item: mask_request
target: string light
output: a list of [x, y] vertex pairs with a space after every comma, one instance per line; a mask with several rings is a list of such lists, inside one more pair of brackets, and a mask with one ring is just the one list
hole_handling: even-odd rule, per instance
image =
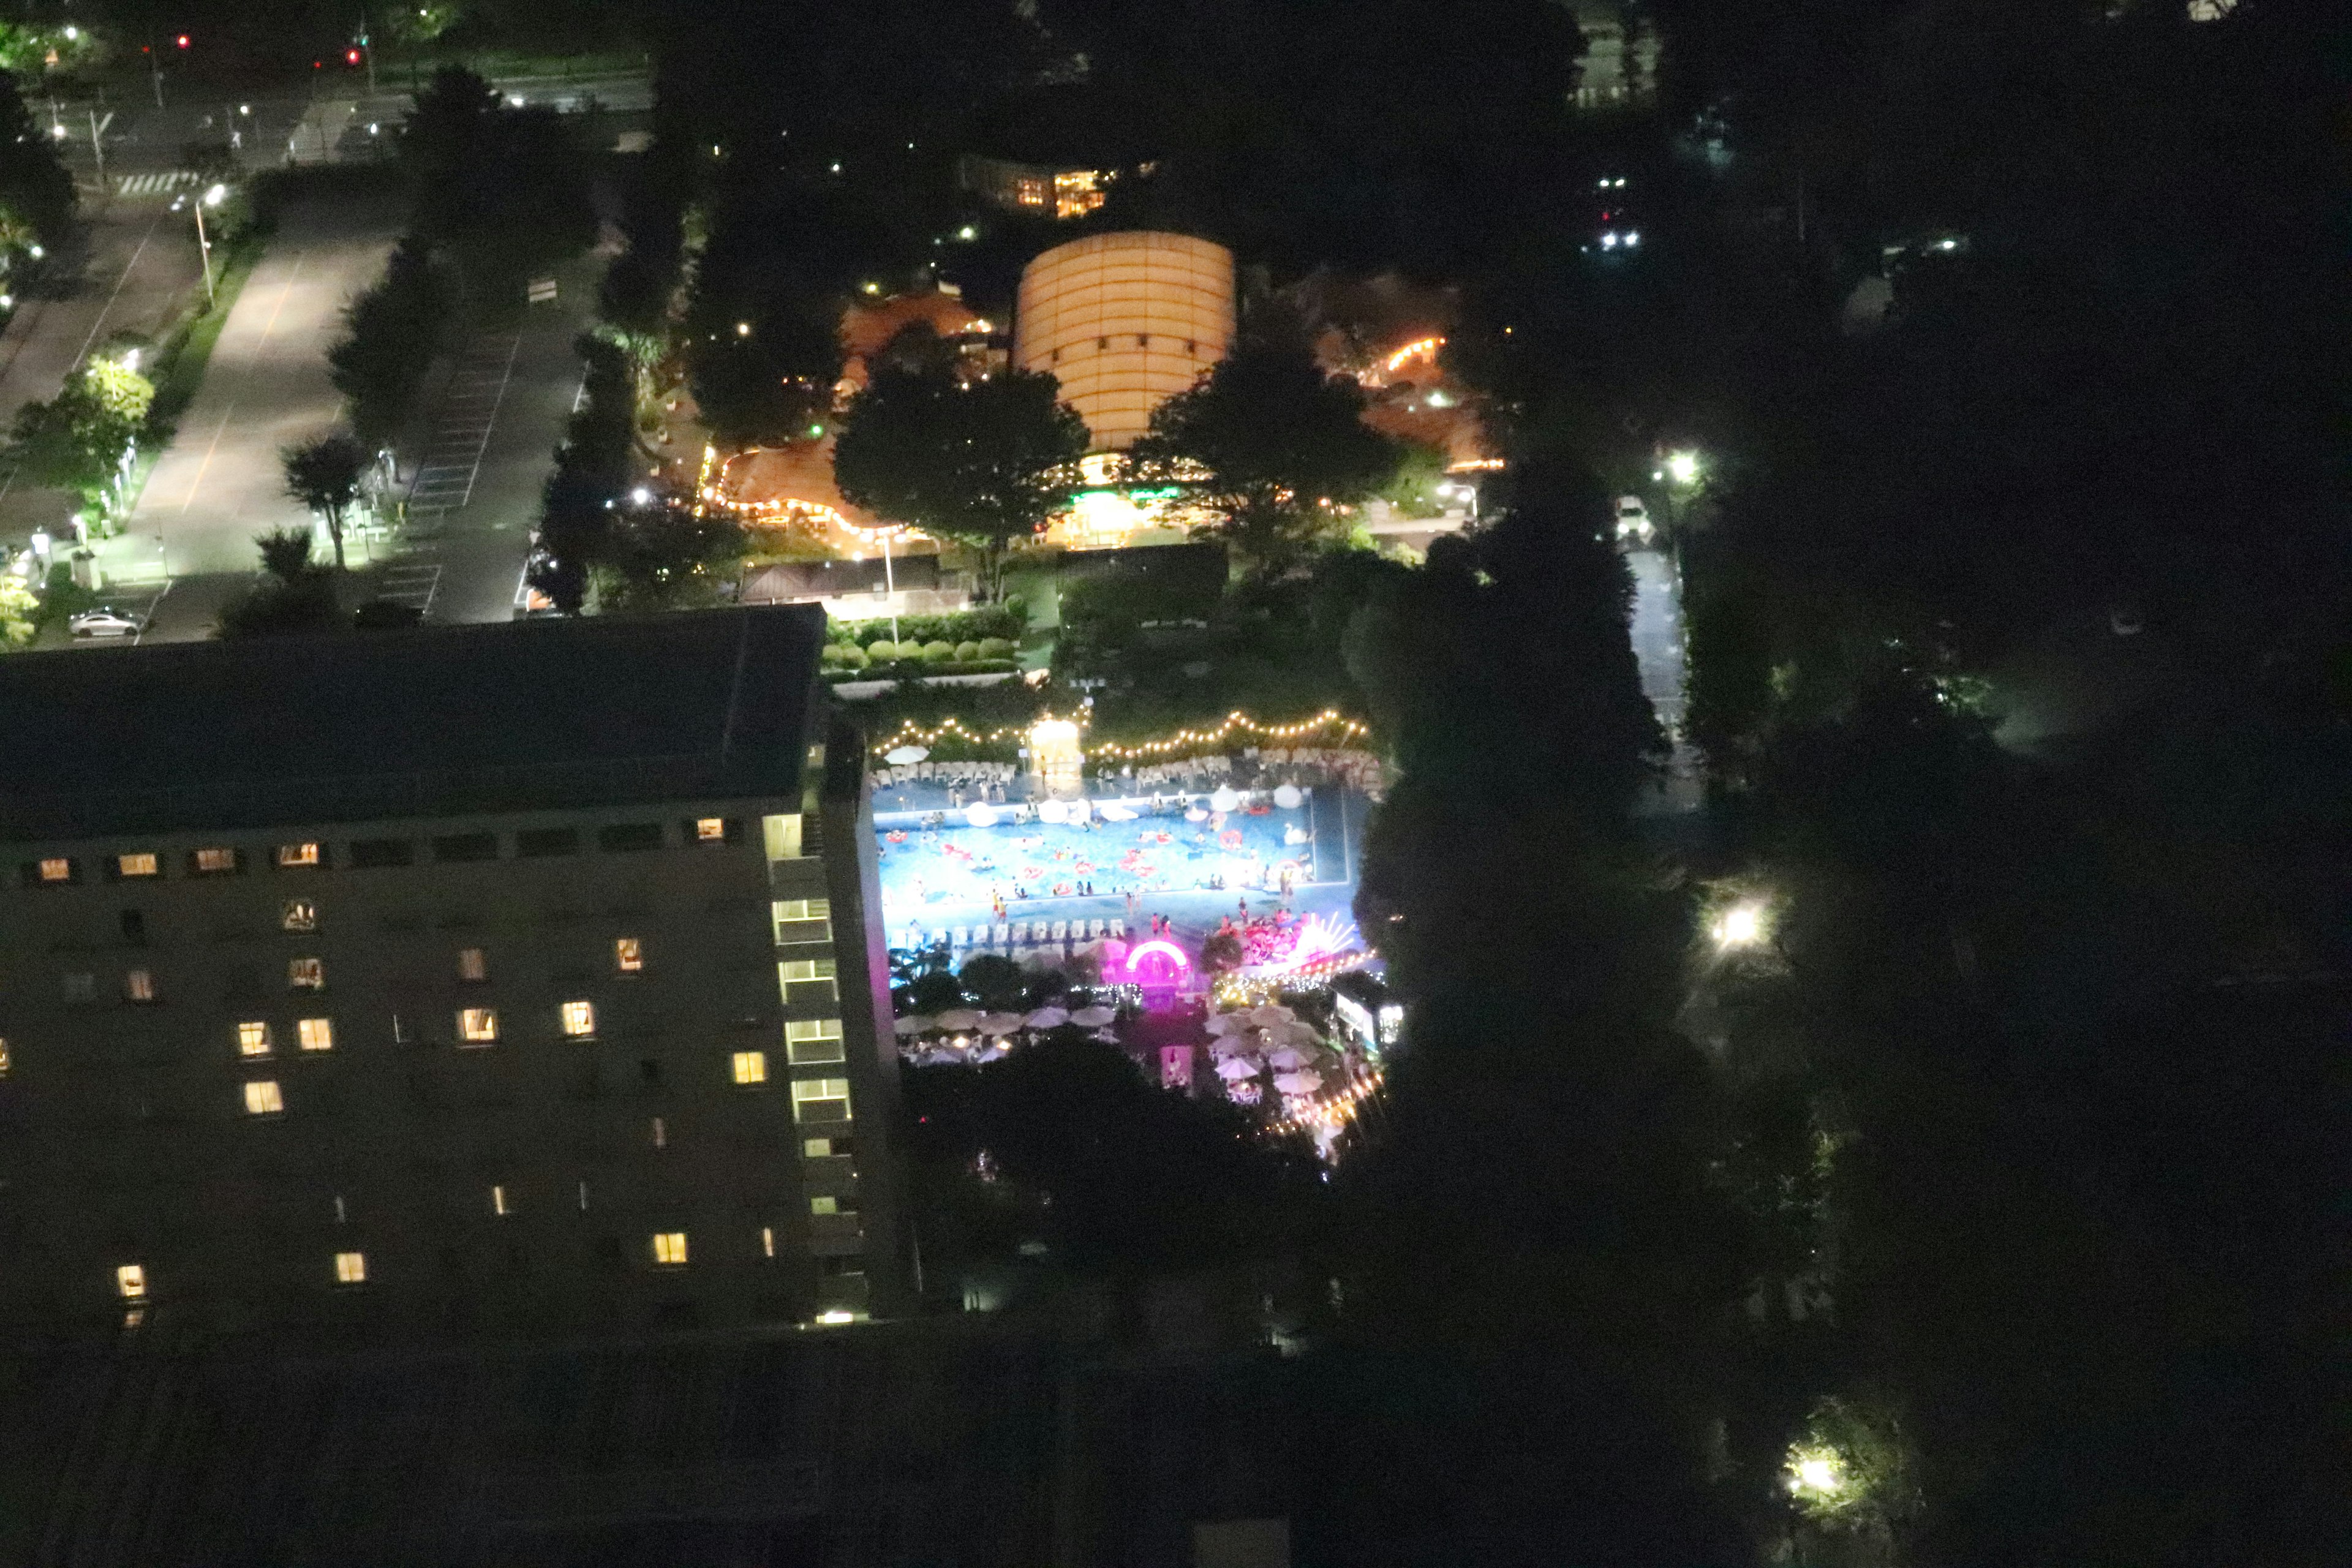
[[[1344, 741], [1370, 734], [1369, 726], [1328, 709], [1313, 718], [1278, 725], [1265, 724], [1236, 710], [1213, 730], [1184, 729], [1160, 740], [1126, 746], [1107, 742], [1082, 750], [1090, 760], [1134, 761], [1163, 757], [1183, 749], [1220, 745], [1238, 731], [1246, 731], [1261, 741], [1290, 741], [1324, 729], [1334, 729]], [[1025, 736], [1035, 723], [1057, 718], [1048, 710], [1028, 723], [994, 729], [983, 736], [950, 715], [928, 730], [911, 718], [902, 719], [898, 731], [879, 750], [887, 752], [907, 744], [929, 745], [948, 732], [973, 744], [993, 744]], [[1082, 711], [1070, 719], [1083, 731], [1090, 721]]]
[[1433, 354], [1445, 342], [1443, 336], [1433, 335], [1412, 342], [1393, 353], [1386, 360], [1386, 370], [1392, 374], [1416, 355]]

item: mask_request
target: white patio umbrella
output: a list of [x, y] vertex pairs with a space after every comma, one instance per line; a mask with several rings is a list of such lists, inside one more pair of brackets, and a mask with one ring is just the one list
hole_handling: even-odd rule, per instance
[[1296, 1014], [1286, 1006], [1268, 1003], [1251, 1009], [1245, 1016], [1253, 1026], [1265, 1027], [1296, 1022]]
[[979, 1027], [983, 1036], [997, 1037], [1011, 1035], [1024, 1026], [1025, 1017], [1022, 1014], [1011, 1012], [992, 1012], [982, 1016]]
[[1276, 787], [1273, 797], [1275, 805], [1284, 809], [1295, 809], [1303, 803], [1303, 794], [1296, 784], [1285, 784]]
[[1242, 802], [1242, 797], [1229, 786], [1220, 785], [1211, 795], [1209, 804], [1213, 812], [1229, 813], [1238, 808]]
[[1117, 1015], [1114, 1009], [1097, 1005], [1076, 1010], [1070, 1015], [1071, 1022], [1088, 1028], [1098, 1028], [1108, 1025], [1115, 1021]]
[[1208, 1017], [1204, 1026], [1208, 1032], [1214, 1035], [1238, 1035], [1249, 1026], [1242, 1016], [1234, 1014], [1217, 1014]]
[[896, 1034], [901, 1037], [911, 1037], [929, 1032], [935, 1027], [934, 1021], [927, 1016], [908, 1016], [897, 1018], [893, 1026]]
[[885, 753], [885, 761], [894, 765], [907, 765], [925, 760], [929, 754], [929, 748], [914, 745], [901, 745]]
[[1267, 1032], [1269, 1037], [1282, 1043], [1309, 1048], [1320, 1048], [1323, 1043], [1321, 1037], [1313, 1027], [1302, 1022], [1293, 1022], [1271, 1026]]
[[1276, 1089], [1287, 1095], [1303, 1095], [1311, 1094], [1321, 1087], [1323, 1080], [1319, 1074], [1309, 1071], [1297, 1071], [1278, 1076], [1274, 1081]]
[[970, 825], [978, 827], [985, 827], [992, 826], [998, 821], [998, 814], [994, 808], [985, 804], [977, 803], [965, 809], [964, 817]]
[[1262, 1070], [1258, 1064], [1244, 1058], [1228, 1057], [1219, 1061], [1214, 1069], [1219, 1077], [1230, 1081], [1257, 1077]]
[[935, 1027], [950, 1032], [968, 1032], [979, 1026], [982, 1016], [978, 1011], [968, 1009], [951, 1009], [938, 1015], [935, 1020]]
[[1070, 1022], [1070, 1014], [1059, 1006], [1047, 1006], [1037, 1009], [1027, 1016], [1026, 1024], [1030, 1028], [1045, 1029], [1059, 1027]]
[[1271, 1066], [1284, 1069], [1297, 1069], [1309, 1067], [1316, 1059], [1311, 1054], [1293, 1047], [1286, 1046], [1269, 1054], [1266, 1059]]
[[1229, 1036], [1213, 1037], [1206, 1044], [1213, 1055], [1221, 1056], [1247, 1055], [1258, 1048], [1253, 1042], [1241, 1036]]

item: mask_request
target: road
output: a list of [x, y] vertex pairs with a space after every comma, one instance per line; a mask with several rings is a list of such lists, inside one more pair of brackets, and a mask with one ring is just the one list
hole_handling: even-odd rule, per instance
[[1637, 591], [1629, 630], [1643, 690], [1668, 737], [1672, 750], [1666, 776], [1643, 809], [1653, 814], [1694, 811], [1704, 802], [1700, 759], [1685, 736], [1685, 642], [1679, 570], [1670, 555], [1657, 549], [1633, 549], [1624, 552]]
[[[49, 282], [40, 293], [29, 292], [0, 337], [0, 429], [12, 423], [25, 404], [53, 398], [83, 354], [120, 331], [152, 338], [172, 321], [200, 278], [196, 248], [184, 215], [169, 214], [166, 198], [160, 196], [108, 201], [97, 207], [70, 252], [53, 258]], [[0, 479], [0, 538], [21, 542], [38, 529], [59, 534], [78, 502], [70, 494], [18, 484], [13, 472]]]
[[396, 235], [400, 212], [390, 202], [374, 207], [345, 201], [293, 205], [229, 312], [200, 389], [181, 419], [174, 440], [156, 462], [114, 557], [114, 574], [134, 578], [165, 574], [178, 581], [158, 605], [149, 637], [165, 641], [208, 635], [213, 615], [256, 569], [255, 535], [276, 528], [311, 526], [308, 510], [285, 494], [280, 449], [338, 425], [343, 402], [330, 381], [326, 352], [341, 334], [343, 306], [377, 278]]

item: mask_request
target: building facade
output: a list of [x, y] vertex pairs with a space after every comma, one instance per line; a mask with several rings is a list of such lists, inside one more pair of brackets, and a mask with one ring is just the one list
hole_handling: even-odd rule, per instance
[[0, 900], [0, 1325], [176, 1324], [215, 1332], [303, 1322], [439, 1336], [842, 1321], [897, 1309], [898, 1230], [884, 1144], [895, 1090], [886, 967], [859, 737], [830, 722], [817, 674], [823, 613], [780, 605], [631, 622], [560, 621], [355, 637], [26, 655], [0, 668], [0, 699], [24, 742], [0, 767], [0, 830], [11, 853]]
[[1152, 412], [1169, 397], [1185, 390], [1229, 352], [1235, 323], [1235, 271], [1231, 251], [1210, 241], [1175, 234], [1136, 231], [1090, 236], [1045, 251], [1026, 264], [1019, 284], [1013, 361], [1025, 370], [1051, 372], [1060, 382], [1063, 397], [1086, 419], [1095, 451], [1123, 450], [1148, 429]]

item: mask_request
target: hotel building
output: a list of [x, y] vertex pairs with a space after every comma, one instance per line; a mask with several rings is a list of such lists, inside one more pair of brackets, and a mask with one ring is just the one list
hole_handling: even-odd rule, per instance
[[845, 1321], [903, 1308], [887, 1140], [895, 1094], [887, 987], [860, 737], [830, 719], [817, 674], [824, 616], [811, 606], [773, 606], [670, 616], [24, 655], [0, 661], [0, 1326], [18, 1331], [102, 1322], [221, 1332], [306, 1324], [435, 1338]]

